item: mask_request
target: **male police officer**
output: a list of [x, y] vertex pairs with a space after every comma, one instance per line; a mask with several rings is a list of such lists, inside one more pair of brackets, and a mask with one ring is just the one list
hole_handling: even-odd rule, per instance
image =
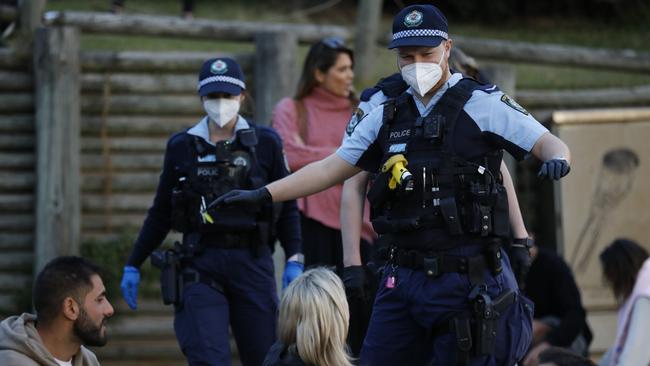
[[369, 194], [373, 208], [373, 225], [388, 248], [388, 261], [377, 295], [371, 321], [361, 354], [361, 365], [423, 364], [448, 365], [458, 364], [513, 365], [523, 356], [531, 340], [532, 303], [520, 295], [508, 261], [499, 247], [500, 239], [508, 233], [507, 200], [499, 175], [502, 148], [521, 159], [531, 153], [544, 162], [539, 175], [558, 179], [569, 172], [569, 150], [563, 142], [551, 134], [524, 109], [493, 85], [485, 85], [449, 71], [448, 56], [453, 42], [448, 38], [446, 17], [432, 5], [413, 5], [402, 10], [394, 19], [392, 48], [397, 48], [401, 74], [410, 87], [406, 92], [370, 112], [362, 121], [349, 128], [349, 133], [336, 153], [297, 172], [289, 177], [253, 191], [233, 191], [219, 198], [214, 204], [258, 205], [270, 201], [281, 201], [311, 194], [345, 179], [362, 170], [380, 172]]

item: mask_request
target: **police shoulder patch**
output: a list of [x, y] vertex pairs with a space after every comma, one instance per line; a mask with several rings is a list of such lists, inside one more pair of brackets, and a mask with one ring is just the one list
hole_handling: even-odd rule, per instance
[[357, 108], [357, 109], [350, 120], [346, 128], [346, 135], [351, 136], [355, 129], [361, 121], [365, 116], [366, 115], [364, 111], [361, 108]]
[[500, 100], [507, 105], [512, 108], [525, 115], [529, 115], [529, 112], [520, 105], [509, 96], [507, 94], [503, 94]]

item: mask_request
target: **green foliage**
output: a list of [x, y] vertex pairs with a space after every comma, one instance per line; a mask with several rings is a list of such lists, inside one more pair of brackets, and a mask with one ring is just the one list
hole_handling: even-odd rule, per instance
[[[97, 264], [102, 267], [103, 271], [102, 275], [109, 299], [117, 299], [122, 297], [120, 289], [120, 283], [124, 266], [132, 249], [137, 234], [132, 230], [125, 230], [118, 235], [115, 239], [107, 240], [92, 240], [82, 243], [81, 251], [81, 255], [90, 259]], [[149, 261], [145, 261], [140, 269], [141, 273], [141, 280], [139, 297], [156, 298], [159, 296], [158, 270], [154, 268], [150, 265]]]

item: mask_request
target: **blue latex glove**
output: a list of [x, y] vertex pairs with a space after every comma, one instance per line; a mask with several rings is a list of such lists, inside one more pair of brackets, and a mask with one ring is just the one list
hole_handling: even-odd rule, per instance
[[282, 288], [285, 289], [288, 285], [293, 280], [303, 273], [304, 268], [304, 264], [294, 261], [288, 261], [285, 266], [285, 267], [282, 279]]
[[542, 178], [546, 178], [554, 180], [558, 180], [563, 177], [569, 173], [570, 169], [569, 163], [564, 159], [559, 158], [555, 158], [547, 161], [542, 164], [538, 173], [538, 176]]
[[121, 283], [121, 288], [122, 294], [125, 300], [128, 305], [132, 310], [136, 310], [137, 306], [137, 299], [138, 289], [140, 281], [140, 273], [138, 269], [132, 266], [125, 266], [123, 271], [123, 275]]

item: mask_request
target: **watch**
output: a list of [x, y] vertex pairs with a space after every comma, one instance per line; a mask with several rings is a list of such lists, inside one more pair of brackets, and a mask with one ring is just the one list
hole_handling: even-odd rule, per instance
[[524, 247], [528, 249], [532, 248], [534, 244], [534, 239], [529, 237], [525, 238], [514, 238], [512, 241], [512, 247]]

